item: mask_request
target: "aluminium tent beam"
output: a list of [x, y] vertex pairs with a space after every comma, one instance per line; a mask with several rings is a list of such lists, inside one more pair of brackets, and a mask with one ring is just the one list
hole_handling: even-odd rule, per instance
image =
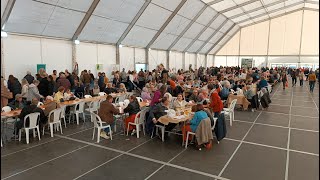
[[[279, 11], [284, 10], [288, 8], [303, 4], [302, 2], [296, 2], [298, 3], [294, 3], [290, 5], [275, 9], [271, 11], [269, 11], [269, 14], [274, 13]], [[243, 23], [252, 19], [254, 19], [265, 16], [267, 14], [259, 14], [261, 15], [257, 15], [247, 19], [237, 22], [239, 24]]]
[[16, 1], [17, 0], [9, 0], [7, 4], [3, 13], [3, 16], [1, 18], [1, 30], [5, 24], [8, 20], [14, 5]]
[[183, 52], [185, 52], [193, 45], [195, 41], [199, 39], [199, 38], [212, 24], [220, 14], [218, 12], [209, 22], [199, 33], [192, 41], [184, 50]]
[[207, 41], [195, 52], [198, 53], [202, 50], [205, 45], [209, 43], [209, 41], [213, 38], [215, 34], [219, 32], [222, 27], [227, 23], [228, 19], [226, 19], [223, 23], [219, 25], [219, 27], [215, 30], [217, 31], [213, 31], [215, 32], [207, 39]]
[[319, 2], [315, 1], [306, 0], [305, 3], [307, 3], [319, 5]]
[[184, 29], [174, 41], [169, 47], [170, 48], [166, 49], [170, 51], [174, 46], [189, 29], [196, 21], [199, 17], [205, 10], [206, 8], [210, 8], [208, 7], [210, 6], [204, 5], [202, 8], [197, 14]]
[[[232, 34], [227, 40], [227, 41], [218, 48], [216, 52], [213, 53], [214, 56], [216, 56], [216, 53], [220, 51], [220, 49], [222, 49], [227, 42], [237, 33], [240, 31], [239, 44], [238, 50], [240, 54], [240, 46], [241, 32], [241, 28], [240, 28]], [[211, 52], [210, 50], [208, 54]], [[237, 56], [236, 54], [235, 56]], [[239, 54], [238, 56], [240, 56]]]
[[212, 5], [223, 1], [224, 0], [215, 0], [207, 3], [208, 5]]
[[243, 3], [237, 5], [226, 9], [219, 12], [221, 13], [225, 13], [238, 8], [241, 7], [242, 7], [249, 4], [259, 1], [260, 0], [249, 0], [251, 1], [247, 1]]
[[236, 24], [233, 24], [225, 33], [222, 37], [220, 37], [212, 47], [205, 53], [206, 55], [209, 54], [212, 49], [226, 36], [233, 28]]
[[305, 8], [299, 8], [291, 11], [285, 12], [287, 13], [280, 14], [276, 16], [269, 18], [264, 19], [259, 21], [257, 21], [253, 23], [248, 24], [244, 26], [241, 27], [243, 28], [256, 24], [264, 22], [270, 20], [280, 17], [286, 15], [296, 12], [303, 10], [305, 10]]
[[117, 46], [121, 44], [121, 43], [126, 37], [134, 26], [140, 17], [144, 12], [145, 10], [151, 2], [151, 0], [146, 0], [145, 2], [136, 15], [129, 25], [121, 36], [119, 40], [118, 40], [116, 44]]
[[80, 24], [77, 29], [72, 38], [72, 41], [76, 40], [79, 36], [87, 23], [89, 19], [93, 13], [98, 4], [99, 4], [100, 0], [94, 0], [91, 5], [87, 12], [86, 13]]
[[163, 31], [168, 25], [174, 17], [179, 11], [186, 2], [188, 0], [182, 0], [179, 4], [171, 14], [169, 17], [157, 32], [152, 39], [148, 44], [146, 47], [147, 49], [151, 47], [153, 44]]

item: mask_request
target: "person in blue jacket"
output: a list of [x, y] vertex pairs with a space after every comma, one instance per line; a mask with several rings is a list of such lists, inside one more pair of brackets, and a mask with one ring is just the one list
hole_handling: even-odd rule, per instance
[[264, 79], [266, 78], [262, 76], [260, 81], [259, 82], [258, 87], [259, 89], [266, 88], [267, 90], [268, 86], [268, 83], [266, 79]]

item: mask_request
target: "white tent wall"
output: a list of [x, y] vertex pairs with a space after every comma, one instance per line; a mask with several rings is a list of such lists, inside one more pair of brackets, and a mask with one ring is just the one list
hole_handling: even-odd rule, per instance
[[149, 70], [152, 70], [157, 68], [157, 64], [158, 65], [162, 63], [164, 66], [165, 68], [167, 65], [167, 55], [166, 53], [168, 52], [164, 51], [151, 49], [148, 53], [149, 53], [149, 61], [148, 65]]
[[138, 63], [146, 63], [146, 58], [145, 49], [138, 48], [134, 48], [134, 59], [135, 61], [133, 62]]
[[214, 56], [212, 55], [207, 55], [207, 67], [210, 67], [214, 65]]
[[134, 48], [128, 47], [124, 47], [120, 48], [120, 70], [121, 72], [124, 67], [125, 69], [126, 73], [129, 70], [134, 70], [135, 66], [134, 59]]
[[103, 64], [103, 69], [102, 71], [106, 73], [106, 76], [110, 79], [112, 76], [112, 72], [114, 68], [116, 65], [116, 48], [115, 46], [99, 44], [97, 45], [98, 49], [98, 64]]
[[59, 70], [72, 69], [72, 46], [70, 41], [56, 40], [32, 37], [10, 35], [10, 37], [2, 39], [3, 43], [4, 61], [2, 65], [4, 69], [6, 78], [11, 74], [15, 76], [20, 80], [26, 75], [26, 71], [30, 71], [33, 75], [37, 73], [37, 64], [47, 64], [46, 67], [48, 74], [51, 74], [53, 69]]
[[205, 67], [206, 63], [205, 65], [205, 55], [201, 54], [198, 54], [197, 57], [197, 65], [196, 63], [197, 67], [198, 69], [200, 66]]
[[97, 62], [98, 64], [98, 48], [97, 44], [85, 43], [81, 43], [75, 47], [77, 48], [76, 52], [76, 60], [78, 64], [79, 72], [80, 72], [86, 69], [86, 70], [90, 70], [93, 75], [95, 76], [97, 75], [96, 66]]
[[[185, 55], [185, 59], [187, 59], [185, 66], [186, 66], [185, 69], [189, 69], [189, 65], [191, 64], [193, 69], [197, 68], [196, 67], [197, 57], [197, 55], [193, 53], [186, 53]], [[187, 63], [188, 61], [188, 65]]]
[[181, 52], [171, 51], [171, 53], [169, 55], [170, 59], [169, 57], [170, 61], [169, 62], [169, 68], [172, 69], [174, 68], [177, 72], [177, 70], [182, 68], [183, 62], [182, 63], [183, 59], [182, 60], [183, 56]]

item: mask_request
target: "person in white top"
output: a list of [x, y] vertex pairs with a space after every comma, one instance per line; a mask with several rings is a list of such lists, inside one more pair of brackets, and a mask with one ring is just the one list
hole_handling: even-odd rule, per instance
[[174, 102], [173, 105], [174, 109], [183, 108], [185, 108], [188, 103], [184, 100], [183, 99], [183, 95], [182, 94], [178, 94], [177, 98]]
[[21, 94], [24, 100], [25, 99], [26, 100], [28, 92], [29, 85], [28, 81], [24, 78], [23, 80], [22, 78], [21, 85], [22, 87]]
[[64, 100], [70, 100], [71, 97], [75, 97], [74, 94], [69, 90], [71, 89], [67, 89], [65, 93], [64, 94]]

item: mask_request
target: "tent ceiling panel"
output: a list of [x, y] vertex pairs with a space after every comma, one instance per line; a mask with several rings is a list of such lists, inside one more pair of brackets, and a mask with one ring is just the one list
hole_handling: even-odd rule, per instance
[[191, 27], [188, 29], [184, 35], [184, 37], [192, 39], [197, 36], [200, 32], [205, 26], [204, 26], [200, 24], [195, 22], [196, 23], [193, 23]]
[[198, 52], [204, 54], [208, 52], [213, 45], [214, 44], [208, 43], [200, 50], [202, 51]]
[[173, 46], [172, 50], [183, 51], [192, 41], [193, 40], [188, 38], [182, 37], [181, 37], [177, 43]]
[[226, 19], [227, 18], [222, 15], [219, 15], [214, 21], [211, 25], [210, 27], [214, 29], [217, 29]]
[[59, 37], [68, 38], [72, 38], [72, 37], [78, 26], [81, 22], [85, 14], [77, 11], [74, 11], [57, 7], [54, 10], [53, 14], [51, 15], [50, 19], [45, 28], [42, 34], [43, 35], [48, 36]]
[[211, 8], [206, 8], [204, 12], [200, 15], [196, 21], [197, 22], [203, 25], [207, 25], [212, 18], [218, 13]]
[[83, 1], [75, 0], [37, 0], [37, 1], [59, 6], [69, 9], [78, 10], [78, 11], [82, 11], [86, 12], [89, 8], [93, 1], [94, 0], [87, 0]]
[[[215, 54], [221, 47], [221, 45], [217, 45], [208, 53], [211, 54]], [[211, 50], [210, 49], [213, 45], [212, 43], [211, 46], [210, 45], [207, 51]], [[204, 50], [208, 44], [203, 48]], [[202, 51], [205, 53], [206, 53], [206, 51]]]
[[228, 17], [234, 16], [245, 12], [241, 9], [243, 8], [236, 8], [236, 9], [229, 11], [223, 14]]
[[209, 39], [207, 38], [211, 37], [209, 36], [213, 34], [215, 30], [211, 29], [212, 28], [207, 28], [201, 35], [199, 38], [199, 40], [205, 41]]
[[136, 23], [136, 25], [153, 29], [158, 30], [160, 29], [163, 23], [167, 20], [171, 13], [171, 12], [167, 10], [156, 5], [150, 4], [149, 4], [147, 8]]
[[250, 0], [233, 0], [236, 4], [240, 4], [248, 2]]
[[258, 8], [262, 6], [261, 2], [259, 1], [255, 1], [257, 2], [254, 2], [250, 4], [246, 5], [242, 7], [245, 11], [250, 11], [250, 10]]
[[176, 15], [171, 21], [168, 25], [164, 30], [164, 32], [173, 34], [178, 36], [191, 21], [179, 15]]
[[270, 17], [267, 15], [262, 16], [257, 18], [255, 18], [252, 20], [256, 22], [261, 21], [265, 19], [267, 19]]
[[179, 11], [178, 14], [185, 17], [190, 19], [190, 20], [194, 18], [197, 14], [203, 7], [205, 4], [202, 2], [198, 0], [187, 0], [187, 1], [182, 7]]
[[55, 6], [53, 6], [29, 0], [22, 0], [24, 1], [19, 0], [21, 1], [16, 1], [16, 2], [9, 17], [4, 29], [6, 31], [13, 32], [30, 34], [41, 35], [44, 29], [50, 18], [50, 17], [54, 10]]
[[193, 52], [194, 53], [206, 42], [202, 41], [196, 40], [188, 50], [188, 52]]
[[212, 7], [216, 10], [219, 11], [219, 12], [232, 7], [236, 6], [236, 4], [231, 0], [226, 0], [222, 1], [212, 5], [210, 6]]
[[299, 2], [303, 3], [305, 1], [303, 0], [289, 0], [285, 1], [285, 6], [286, 6]]
[[217, 40], [223, 36], [223, 33], [219, 32], [217, 32], [212, 38], [209, 42], [213, 43], [214, 44], [215, 44]]
[[126, 37], [123, 41], [122, 44], [127, 45], [142, 47], [146, 47], [146, 46], [150, 41], [156, 33], [158, 31], [156, 31], [149, 29], [137, 26], [134, 26]]
[[178, 36], [173, 35], [168, 33], [161, 33], [157, 39], [151, 47], [152, 48], [162, 49], [164, 50], [168, 49], [168, 48]]
[[294, 11], [295, 10], [300, 9], [304, 7], [304, 6], [303, 2], [302, 4], [291, 7], [285, 9], [286, 12]]
[[266, 13], [265, 9], [263, 9], [250, 13], [249, 14], [250, 17], [254, 17], [258, 15], [265, 14]]
[[8, 2], [8, 0], [1, 0], [1, 19], [3, 15], [3, 14]]
[[282, 8], [284, 7], [284, 3], [280, 3], [272, 6], [266, 8], [268, 9], [266, 10], [270, 11]]
[[96, 15], [105, 17], [124, 22], [129, 23], [130, 23], [143, 5], [145, 1], [143, 0], [134, 0], [136, 1], [128, 0], [100, 0], [99, 4], [98, 5], [92, 15]]
[[228, 35], [232, 35], [236, 33], [240, 28], [238, 25], [235, 25], [228, 33]]
[[243, 15], [241, 16], [240, 16], [236, 18], [233, 19], [234, 22], [240, 22], [241, 21], [249, 18], [248, 15]]
[[306, 2], [305, 7], [310, 8], [319, 9], [319, 4], [315, 4], [307, 3]]
[[171, 10], [169, 11], [174, 11], [177, 6], [178, 6], [181, 1], [182, 0], [152, 0], [152, 3], [155, 4], [156, 4], [162, 7]]
[[276, 2], [280, 2], [284, 0], [260, 0], [263, 1], [264, 4], [266, 5], [271, 4]]
[[128, 24], [100, 17], [92, 15], [89, 20], [87, 24], [84, 28], [78, 39], [80, 40], [93, 41], [108, 43], [116, 43], [117, 41], [125, 30], [127, 28]]
[[243, 26], [253, 23], [253, 21], [252, 20], [248, 20], [248, 21], [243, 22], [239, 24], [239, 26]]
[[228, 21], [227, 22], [220, 30], [220, 32], [225, 33], [234, 23], [230, 20]]

